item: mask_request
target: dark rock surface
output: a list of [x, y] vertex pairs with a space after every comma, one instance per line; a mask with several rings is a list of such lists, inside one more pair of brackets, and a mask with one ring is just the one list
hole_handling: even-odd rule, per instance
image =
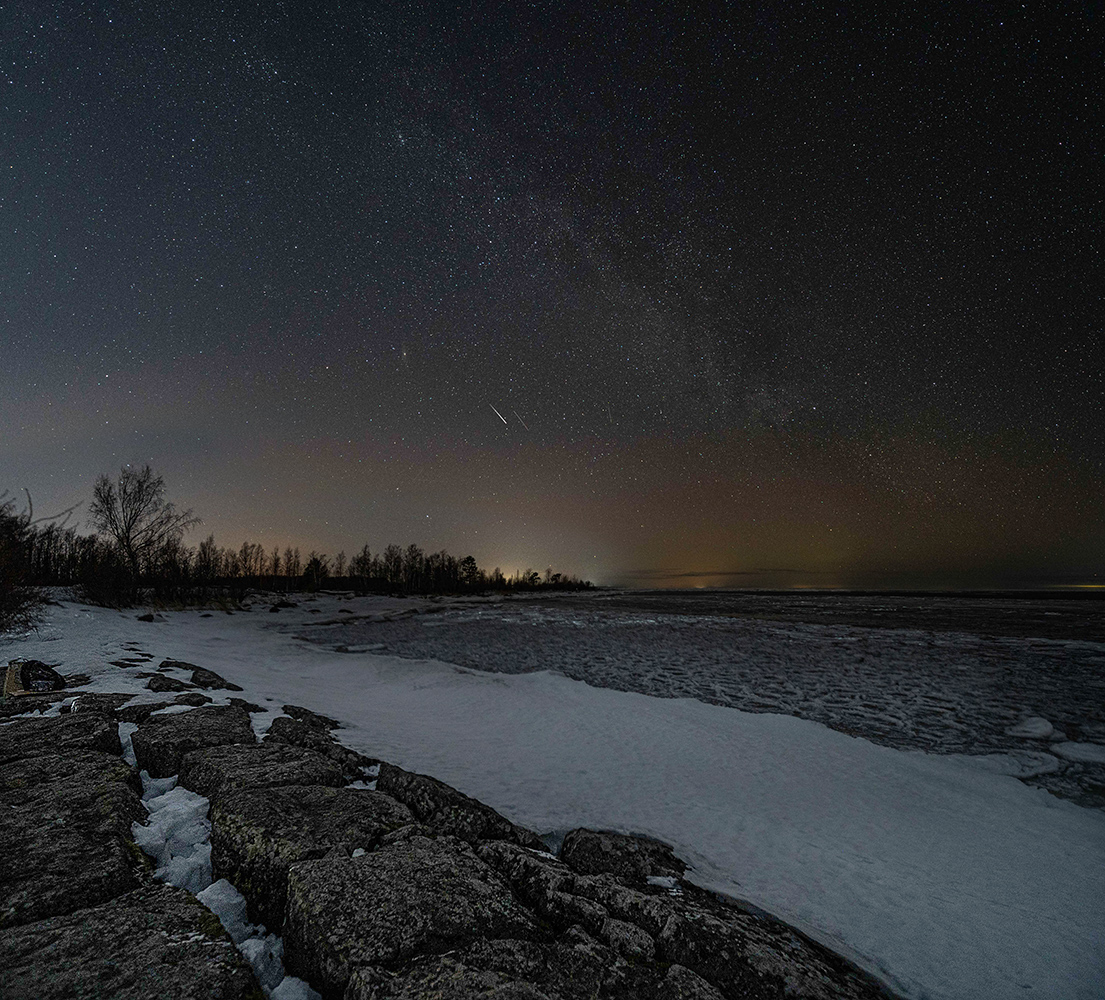
[[450, 834], [472, 843], [487, 840], [505, 840], [537, 849], [544, 849], [545, 845], [537, 835], [513, 824], [490, 807], [431, 777], [406, 771], [393, 765], [381, 763], [377, 784], [377, 789], [404, 803], [421, 823], [435, 831]]
[[96, 712], [74, 714], [70, 713], [50, 718], [32, 718], [19, 720], [16, 724], [0, 727], [0, 764], [30, 756], [67, 751], [98, 751], [118, 756], [122, 753], [118, 735], [118, 727], [110, 717]]
[[647, 943], [627, 928], [632, 925], [651, 939], [658, 962], [685, 966], [728, 997], [874, 998], [888, 995], [879, 984], [821, 945], [807, 939], [782, 922], [682, 882], [677, 895], [658, 887], [632, 888], [611, 875], [579, 875], [558, 860], [501, 842], [481, 845], [479, 855], [501, 874], [522, 900], [557, 929], [577, 924], [625, 958], [647, 959]]
[[314, 724], [310, 721], [282, 717], [278, 717], [272, 723], [265, 737], [265, 743], [281, 743], [309, 749], [328, 757], [340, 766], [347, 781], [361, 780], [366, 769], [380, 762], [341, 745], [330, 734], [327, 727]]
[[19, 674], [22, 687], [24, 691], [40, 693], [60, 690], [66, 688], [66, 681], [53, 667], [41, 661], [31, 659], [21, 662]]
[[179, 774], [180, 783], [215, 803], [226, 789], [263, 788], [290, 785], [316, 785], [338, 787], [346, 783], [341, 768], [329, 759], [313, 751], [276, 743], [264, 744], [246, 743], [212, 747], [187, 753], [182, 757]]
[[156, 674], [149, 678], [146, 687], [151, 690], [157, 693], [176, 692], [182, 692], [188, 690], [192, 685], [173, 677], [167, 676], [163, 674]]
[[287, 920], [285, 926], [285, 963], [292, 972], [323, 989], [326, 996], [341, 996], [358, 965], [394, 966], [422, 952], [434, 952], [481, 937], [532, 937], [540, 933], [536, 921], [488, 866], [464, 843], [453, 838], [431, 839], [415, 836], [355, 859], [336, 858], [299, 864], [289, 872]]
[[224, 791], [210, 810], [213, 872], [216, 878], [226, 878], [245, 896], [249, 904], [251, 918], [277, 930], [283, 923], [289, 868], [299, 861], [321, 858], [330, 853], [347, 856], [359, 848], [366, 851], [373, 849], [387, 833], [411, 824], [414, 820], [409, 810], [384, 794], [367, 790], [314, 785], [253, 789], [234, 788]]
[[157, 996], [182, 1000], [264, 1000], [251, 970], [220, 926], [219, 921], [187, 892], [163, 884], [137, 888], [102, 905], [24, 925], [0, 934], [0, 995], [9, 1000], [148, 1000]]
[[[129, 844], [131, 822], [145, 819], [135, 774], [118, 756], [83, 747], [55, 753], [45, 752], [19, 760], [8, 759], [0, 769], [0, 928], [25, 923], [47, 916], [66, 913], [110, 898], [137, 887], [136, 858]], [[49, 744], [49, 722], [57, 729], [69, 729], [66, 717], [44, 720], [32, 729]]]
[[670, 846], [659, 841], [639, 836], [631, 836], [610, 832], [579, 829], [570, 832], [564, 837], [559, 858], [575, 871], [584, 874], [611, 874], [626, 879], [642, 881], [651, 876], [682, 876], [687, 868], [674, 854]]
[[146, 719], [131, 739], [140, 768], [147, 770], [152, 777], [167, 777], [179, 773], [182, 757], [188, 752], [209, 747], [239, 743], [252, 744], [256, 742], [247, 712], [234, 706], [209, 706], [178, 714], [151, 716]]
[[118, 693], [109, 693], [89, 692], [80, 694], [74, 698], [70, 710], [75, 713], [94, 712], [106, 715], [113, 715], [134, 696]]
[[288, 716], [313, 728], [325, 731], [341, 728], [341, 723], [329, 717], [300, 706], [286, 704], [281, 707]]

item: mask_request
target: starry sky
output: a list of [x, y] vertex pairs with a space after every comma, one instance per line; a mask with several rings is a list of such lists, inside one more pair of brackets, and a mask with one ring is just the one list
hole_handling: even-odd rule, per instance
[[29, 488], [40, 513], [88, 501], [97, 474], [148, 461], [205, 524], [189, 537], [339, 551], [412, 542], [511, 570], [549, 565], [602, 583], [638, 586], [957, 587], [1105, 583], [1105, 386], [1101, 329], [1101, 21], [1088, 4], [889, 4], [872, 17], [862, 5], [775, 3], [611, 6], [568, 3], [23, 2], [0, 7], [0, 492]]

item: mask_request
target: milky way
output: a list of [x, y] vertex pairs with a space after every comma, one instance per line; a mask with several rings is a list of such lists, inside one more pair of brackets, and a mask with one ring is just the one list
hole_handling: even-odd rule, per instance
[[1094, 235], [1100, 219], [1099, 41], [1088, 11], [919, 6], [874, 18], [793, 3], [629, 11], [598, 6], [282, 4], [230, 5], [32, 3], [7, 8], [0, 42], [3, 172], [0, 182], [0, 490], [28, 488], [43, 511], [86, 500], [96, 474], [148, 460], [224, 545], [248, 540], [345, 551], [411, 541], [510, 569], [550, 564], [603, 582], [771, 585], [1027, 585], [1093, 582], [1105, 564], [1105, 448], [1099, 295], [1105, 279]]

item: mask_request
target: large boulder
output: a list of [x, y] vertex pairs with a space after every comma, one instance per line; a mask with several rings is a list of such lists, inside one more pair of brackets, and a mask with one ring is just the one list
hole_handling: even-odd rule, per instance
[[358, 858], [335, 858], [298, 864], [289, 871], [287, 920], [284, 927], [285, 959], [289, 972], [308, 980], [327, 997], [341, 997], [357, 966], [399, 966], [421, 952], [440, 952], [484, 936], [533, 938], [542, 934], [535, 920], [489, 867], [464, 843], [453, 838], [431, 839], [415, 835]]
[[186, 753], [180, 761], [179, 783], [215, 802], [226, 789], [264, 788], [291, 785], [321, 785], [338, 787], [346, 783], [341, 768], [331, 760], [313, 751], [276, 743], [264, 744], [245, 743], [211, 747]]
[[457, 837], [470, 843], [488, 840], [503, 840], [541, 850], [546, 846], [536, 834], [512, 823], [489, 806], [432, 777], [407, 771], [387, 763], [381, 763], [376, 788], [408, 806], [421, 823], [436, 832]]
[[7, 930], [0, 937], [0, 995], [7, 1000], [143, 1000], [154, 997], [172, 997], [176, 1000], [263, 1000], [263, 995], [250, 969], [220, 925], [219, 920], [185, 891], [161, 884], [141, 888], [99, 905]]
[[227, 878], [249, 901], [251, 919], [277, 931], [283, 924], [289, 867], [298, 862], [320, 858], [330, 853], [350, 855], [356, 850], [371, 851], [387, 833], [412, 824], [414, 818], [406, 807], [382, 793], [361, 789], [295, 785], [262, 789], [224, 788], [210, 810], [213, 872], [216, 878]]
[[92, 749], [80, 749], [7, 761], [0, 770], [0, 907], [0, 929], [72, 911], [123, 894], [139, 885], [136, 870], [140, 863], [131, 839], [131, 823], [145, 820], [134, 772], [118, 757]]
[[181, 762], [185, 754], [199, 749], [230, 744], [256, 744], [256, 739], [250, 724], [249, 713], [236, 706], [207, 706], [180, 713], [168, 715], [153, 715], [147, 718], [133, 735], [132, 744], [140, 768], [147, 770], [152, 777], [167, 777], [179, 773]]
[[24, 660], [20, 665], [19, 676], [23, 691], [41, 693], [61, 690], [66, 687], [66, 681], [54, 668], [40, 660]]

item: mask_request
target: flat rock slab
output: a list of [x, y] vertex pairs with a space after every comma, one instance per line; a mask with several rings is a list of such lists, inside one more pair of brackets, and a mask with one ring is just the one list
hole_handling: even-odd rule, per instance
[[416, 835], [355, 859], [332, 858], [298, 864], [289, 871], [287, 918], [284, 928], [285, 960], [288, 971], [314, 984], [326, 996], [341, 996], [357, 966], [395, 966], [424, 951], [438, 952], [481, 936], [533, 938], [541, 933], [532, 915], [520, 905], [498, 876], [463, 843], [450, 837], [434, 840]]
[[126, 893], [138, 886], [139, 859], [130, 841], [132, 823], [147, 818], [136, 789], [136, 775], [119, 757], [91, 749], [41, 755], [5, 763], [0, 770], [0, 923], [0, 929], [72, 911]]
[[545, 849], [545, 845], [535, 833], [517, 826], [490, 807], [431, 777], [406, 771], [389, 763], [381, 763], [376, 788], [408, 806], [420, 822], [436, 832], [457, 837], [470, 843], [488, 840], [504, 840], [536, 849]]
[[289, 867], [297, 862], [320, 858], [332, 852], [349, 856], [357, 848], [370, 852], [386, 834], [414, 823], [414, 818], [406, 807], [382, 793], [367, 790], [313, 785], [252, 789], [230, 788], [223, 791], [210, 810], [213, 872], [216, 878], [226, 878], [247, 898], [251, 918], [276, 931], [283, 924]]
[[182, 757], [179, 774], [181, 784], [214, 802], [229, 788], [245, 789], [295, 785], [318, 785], [338, 787], [346, 783], [341, 768], [328, 758], [314, 751], [277, 743], [262, 744], [241, 744], [212, 747], [187, 753]]
[[7, 1000], [143, 1000], [168, 996], [182, 1000], [263, 1000], [263, 995], [249, 967], [213, 915], [185, 891], [161, 884], [141, 888], [98, 906], [32, 923], [0, 934], [0, 994]]
[[131, 738], [139, 767], [148, 771], [152, 777], [166, 777], [178, 774], [183, 756], [189, 752], [210, 747], [231, 744], [256, 744], [256, 739], [250, 724], [249, 713], [235, 706], [208, 706], [172, 715], [156, 715], [148, 717]]
[[20, 719], [8, 725], [0, 726], [0, 766], [11, 760], [64, 751], [91, 750], [121, 755], [122, 751], [118, 736], [118, 726], [109, 716], [95, 712], [74, 714], [70, 713], [54, 717]]
[[[378, 763], [376, 759], [367, 757], [338, 743], [329, 733], [329, 727], [316, 721], [326, 717], [300, 710], [305, 716], [301, 718], [277, 717], [272, 723], [265, 737], [264, 743], [284, 744], [312, 750], [329, 758], [339, 765], [348, 782], [363, 778], [365, 769]], [[284, 706], [286, 710], [295, 706]]]

